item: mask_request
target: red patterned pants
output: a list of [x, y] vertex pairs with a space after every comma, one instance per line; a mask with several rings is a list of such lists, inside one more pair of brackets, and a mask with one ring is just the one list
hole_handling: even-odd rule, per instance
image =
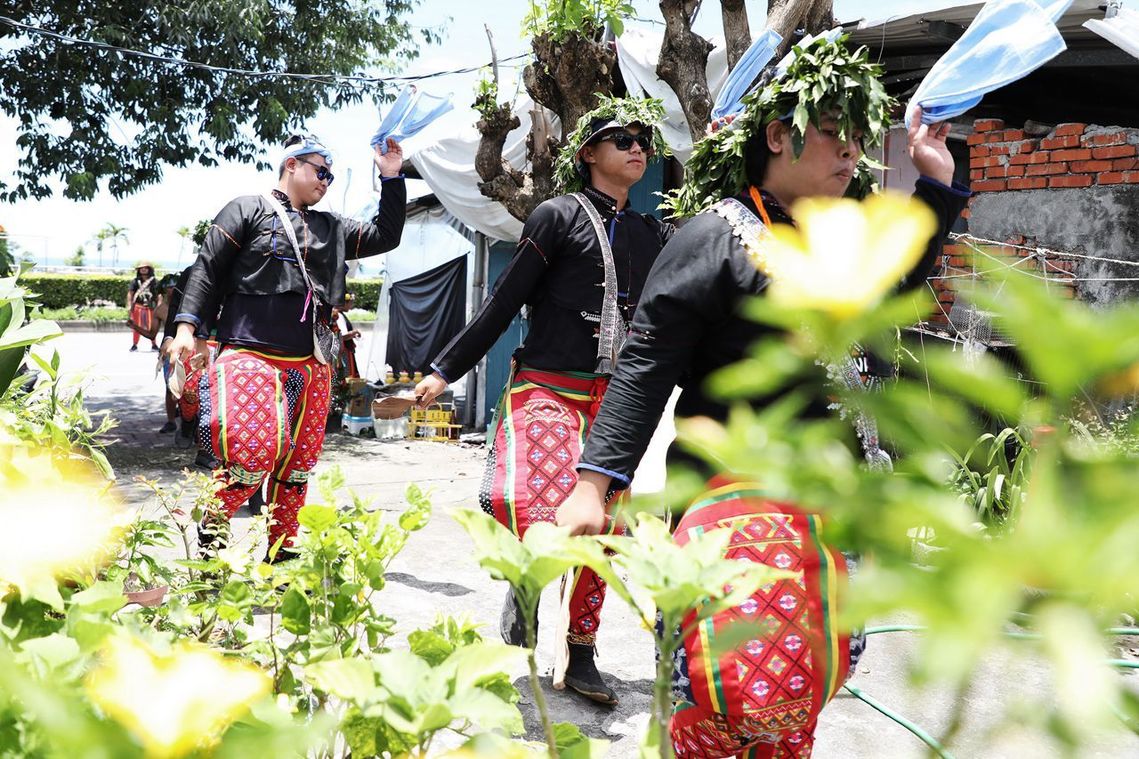
[[[703, 621], [685, 640], [676, 663], [681, 694], [669, 727], [677, 759], [718, 759], [743, 755], [749, 759], [805, 759], [810, 756], [818, 714], [848, 677], [851, 656], [849, 631], [840, 629], [835, 618], [846, 580], [847, 565], [841, 553], [821, 541], [821, 517], [784, 503], [770, 502], [756, 484], [721, 480], [686, 511], [675, 532], [675, 541], [684, 545], [692, 536], [718, 529], [733, 530], [724, 557], [764, 564], [791, 573], [790, 577], [766, 584], [738, 605]], [[750, 626], [755, 637], [724, 651], [717, 651], [716, 637], [737, 626]], [[693, 611], [683, 624], [689, 628], [696, 618]]]
[[220, 493], [223, 512], [228, 519], [269, 476], [267, 502], [272, 510], [269, 538], [271, 546], [284, 537], [287, 541], [297, 533], [297, 512], [304, 505], [309, 477], [322, 449], [330, 399], [330, 371], [313, 357], [282, 357], [242, 348], [225, 347], [204, 374], [199, 385], [199, 443], [208, 448], [222, 461], [225, 487]]
[[[483, 509], [521, 538], [532, 523], [555, 521], [557, 508], [570, 494], [577, 482], [576, 468], [589, 427], [595, 417], [608, 382], [605, 376], [574, 372], [556, 372], [523, 368], [515, 371], [500, 401], [485, 474], [480, 491], [480, 503]], [[569, 637], [575, 643], [594, 643], [607, 586], [592, 570], [582, 568], [577, 571], [571, 597]]]

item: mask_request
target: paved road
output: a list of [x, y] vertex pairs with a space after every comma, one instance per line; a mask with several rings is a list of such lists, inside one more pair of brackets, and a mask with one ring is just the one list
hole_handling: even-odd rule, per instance
[[[416, 482], [431, 489], [436, 513], [427, 527], [415, 535], [393, 566], [381, 603], [405, 633], [432, 622], [437, 613], [466, 614], [487, 625], [485, 633], [493, 637], [505, 587], [488, 579], [472, 559], [468, 538], [449, 515], [456, 508], [474, 506], [484, 455], [481, 447], [423, 442], [381, 442], [331, 435], [319, 468], [341, 466], [352, 488], [386, 510], [400, 510], [406, 484]], [[71, 333], [56, 341], [67, 373], [88, 368], [87, 393], [93, 411], [109, 411], [120, 421], [108, 453], [120, 476], [118, 490], [126, 501], [146, 507], [145, 491], [133, 480], [137, 475], [169, 480], [192, 459], [192, 452], [172, 447], [171, 437], [156, 433], [163, 421], [161, 384], [154, 376], [155, 353], [128, 353], [129, 335], [125, 333]], [[599, 667], [608, 674], [622, 701], [616, 709], [601, 708], [547, 688], [555, 719], [579, 723], [591, 735], [613, 739], [610, 757], [631, 757], [647, 719], [653, 664], [652, 640], [618, 599], [608, 603], [599, 637]], [[998, 727], [998, 717], [1005, 708], [1019, 704], [1031, 710], [1053, 697], [1047, 673], [1015, 647], [995, 653], [965, 696], [965, 722], [952, 750], [956, 757], [1058, 757], [1058, 747], [1023, 729]], [[946, 729], [952, 705], [946, 688], [910, 686], [904, 667], [914, 654], [916, 640], [906, 633], [875, 638], [851, 682], [936, 735]], [[926, 757], [925, 746], [904, 729], [845, 693], [826, 709], [819, 725], [815, 759], [865, 759]], [[1081, 757], [1139, 757], [1139, 738], [1116, 733], [1078, 752]], [[543, 669], [552, 666], [552, 624], [542, 625], [538, 655]], [[530, 735], [540, 737], [525, 678], [517, 673]], [[555, 599], [550, 592], [543, 601], [542, 620], [553, 620]]]

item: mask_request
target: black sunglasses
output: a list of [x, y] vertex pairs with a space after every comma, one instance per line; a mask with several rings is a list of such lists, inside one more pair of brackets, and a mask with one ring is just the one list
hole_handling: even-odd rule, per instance
[[612, 140], [617, 150], [626, 151], [630, 150], [634, 142], [645, 152], [650, 152], [652, 145], [652, 139], [650, 134], [644, 133], [634, 134], [627, 132], [615, 132], [601, 137], [598, 141]]
[[296, 161], [312, 166], [316, 169], [316, 176], [319, 181], [326, 181], [329, 186], [334, 182], [334, 175], [327, 167], [313, 163], [304, 159], [301, 157], [296, 157]]

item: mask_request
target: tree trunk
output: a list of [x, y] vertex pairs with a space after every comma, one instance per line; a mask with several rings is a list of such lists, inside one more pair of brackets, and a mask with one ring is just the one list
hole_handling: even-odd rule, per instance
[[532, 113], [532, 127], [526, 143], [530, 170], [525, 172], [515, 169], [502, 158], [502, 150], [507, 134], [519, 126], [519, 119], [513, 116], [508, 105], [501, 105], [477, 123], [482, 137], [476, 157], [476, 168], [483, 181], [479, 185], [481, 194], [503, 204], [514, 218], [524, 221], [536, 206], [556, 193], [556, 185], [553, 174], [557, 154], [563, 144], [563, 139], [554, 134], [542, 105], [558, 115], [564, 136], [575, 129], [579, 118], [597, 105], [597, 92], [611, 94], [613, 87], [613, 72], [616, 66], [616, 54], [606, 44], [573, 34], [557, 44], [544, 34], [531, 40], [536, 60], [523, 71], [523, 81], [529, 94], [539, 106]]
[[728, 68], [729, 72], [734, 69], [751, 42], [747, 11], [743, 0], [721, 0], [723, 30], [725, 36]]
[[789, 51], [794, 41], [794, 33], [802, 27], [809, 33], [817, 33], [830, 28], [833, 24], [833, 0], [769, 0], [766, 27], [779, 33], [783, 39], [776, 53], [776, 61]]
[[657, 75], [670, 86], [678, 98], [694, 142], [703, 136], [710, 117], [712, 104], [707, 82], [706, 69], [708, 56], [713, 46], [705, 39], [692, 32], [690, 23], [692, 2], [683, 0], [661, 0], [660, 9], [666, 25], [665, 36], [661, 49], [656, 70]]

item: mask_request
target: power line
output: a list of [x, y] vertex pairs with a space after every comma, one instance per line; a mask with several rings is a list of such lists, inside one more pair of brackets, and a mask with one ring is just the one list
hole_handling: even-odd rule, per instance
[[[277, 78], [292, 79], [329, 85], [335, 85], [340, 83], [370, 85], [390, 83], [410, 83], [443, 76], [476, 72], [491, 65], [490, 63], [418, 75], [375, 77], [355, 75], [320, 74], [262, 71], [216, 66], [186, 59], [127, 48], [97, 41], [78, 38], [20, 22], [0, 15], [0, 22], [28, 33], [76, 45], [85, 46], [154, 61], [207, 71], [254, 78]], [[501, 60], [499, 64], [531, 57], [530, 53], [521, 53]]]

